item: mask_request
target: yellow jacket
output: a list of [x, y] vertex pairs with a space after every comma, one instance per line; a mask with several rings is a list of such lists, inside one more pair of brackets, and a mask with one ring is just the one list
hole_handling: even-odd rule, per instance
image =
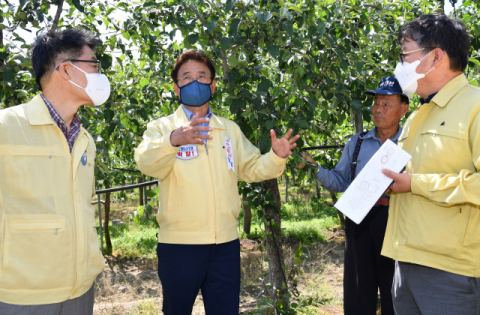
[[[94, 212], [91, 204], [94, 175], [95, 146], [92, 137], [82, 128], [76, 140], [71, 154], [64, 134], [54, 122], [43, 100], [39, 94], [28, 103], [16, 106], [0, 111], [0, 302], [22, 305], [58, 303], [81, 296], [91, 287], [96, 277], [104, 268], [104, 260], [98, 245]], [[84, 166], [81, 160], [83, 153], [88, 157]]]
[[412, 155], [412, 160], [406, 165], [406, 171], [412, 175], [411, 186], [412, 192], [391, 194], [389, 218], [383, 247], [382, 254], [399, 261], [422, 265], [466, 276], [480, 277], [480, 95], [480, 89], [468, 84], [466, 77], [462, 74], [447, 83], [430, 102], [419, 107], [408, 119], [397, 144]]
[[[241, 203], [238, 192], [237, 177], [249, 183], [280, 177], [284, 169], [286, 160], [277, 156], [272, 150], [265, 155], [261, 155], [258, 149], [247, 140], [236, 123], [224, 118], [213, 115], [208, 125], [215, 129], [210, 133], [214, 138], [207, 141], [208, 155], [204, 145], [197, 145], [198, 156], [190, 159], [180, 159], [178, 153], [183, 148], [171, 146], [170, 132], [189, 122], [181, 105], [174, 114], [149, 123], [143, 140], [135, 152], [135, 157], [138, 167], [144, 174], [158, 178], [160, 186], [159, 199], [159, 212], [156, 218], [160, 227], [158, 236], [159, 242], [178, 244], [207, 244], [224, 243], [238, 238], [236, 223], [240, 210]], [[231, 140], [233, 152], [234, 171], [227, 166], [225, 137]]]

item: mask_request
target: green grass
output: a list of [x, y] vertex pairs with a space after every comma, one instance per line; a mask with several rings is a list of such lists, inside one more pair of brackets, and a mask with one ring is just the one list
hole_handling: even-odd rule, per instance
[[[340, 225], [336, 210], [332, 207], [324, 206], [328, 202], [323, 199], [314, 199], [306, 203], [298, 199], [294, 199], [282, 205], [282, 237], [293, 239], [303, 242], [307, 241], [312, 242], [324, 241], [326, 237], [326, 232], [329, 227]], [[155, 258], [157, 241], [156, 235], [158, 229], [154, 216], [149, 219], [141, 219], [141, 224], [130, 222], [114, 226], [110, 226], [110, 231], [113, 249], [114, 253], [126, 257]], [[240, 226], [239, 235], [241, 239], [249, 239], [264, 240], [264, 231], [263, 220], [254, 211], [251, 229], [251, 233], [247, 235], [243, 230], [243, 209], [239, 219]]]

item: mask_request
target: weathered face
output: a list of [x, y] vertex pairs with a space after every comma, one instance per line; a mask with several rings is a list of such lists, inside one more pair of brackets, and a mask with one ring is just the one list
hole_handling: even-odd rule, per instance
[[[189, 60], [180, 67], [178, 73], [178, 83], [174, 85], [174, 89], [177, 96], [180, 97], [180, 87], [192, 82], [187, 80], [182, 80], [182, 78], [189, 77], [198, 79], [199, 83], [205, 83], [197, 78], [204, 77], [211, 77], [211, 73], [207, 66], [203, 63], [193, 60]], [[214, 79], [210, 87], [213, 95], [215, 90], [216, 82]]]
[[401, 99], [400, 95], [384, 95], [376, 94], [374, 104], [372, 108], [372, 117], [374, 125], [379, 129], [385, 129], [394, 128], [399, 125], [401, 118], [407, 113], [409, 106], [405, 103], [401, 103]]

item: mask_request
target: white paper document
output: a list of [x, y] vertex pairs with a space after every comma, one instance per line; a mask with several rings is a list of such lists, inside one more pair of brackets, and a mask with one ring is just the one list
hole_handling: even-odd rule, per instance
[[362, 221], [377, 201], [382, 195], [393, 181], [382, 173], [382, 169], [389, 169], [395, 172], [399, 173], [412, 157], [390, 140], [387, 140], [364, 167], [334, 206], [354, 222], [358, 224]]

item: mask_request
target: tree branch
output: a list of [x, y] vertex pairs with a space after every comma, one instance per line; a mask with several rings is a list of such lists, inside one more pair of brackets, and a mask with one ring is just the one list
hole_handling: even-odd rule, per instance
[[[221, 49], [222, 65], [224, 73], [224, 75], [228, 83], [228, 76], [229, 72], [228, 68], [226, 52], [222, 47]], [[189, 5], [188, 8], [192, 9], [195, 13], [197, 17], [202, 23], [206, 28], [207, 26], [207, 22], [203, 17], [193, 5]], [[214, 34], [208, 34], [212, 37], [217, 40], [218, 43], [220, 43], [220, 40], [218, 36]], [[228, 84], [230, 85], [230, 81]]]
[[383, 10], [381, 7], [375, 5], [365, 4], [362, 6], [367, 7], [368, 7], [376, 9], [380, 11], [384, 11]]
[[330, 65], [333, 61], [335, 59], [335, 55], [334, 57], [332, 57], [327, 65], [324, 70], [321, 76], [320, 75], [320, 79], [318, 83], [316, 84], [315, 89], [317, 89], [321, 81], [321, 78], [323, 78]]
[[56, 14], [51, 28], [49, 31], [49, 33], [54, 33], [58, 27], [59, 20], [62, 12], [64, 0], [61, 0], [57, 8]]

